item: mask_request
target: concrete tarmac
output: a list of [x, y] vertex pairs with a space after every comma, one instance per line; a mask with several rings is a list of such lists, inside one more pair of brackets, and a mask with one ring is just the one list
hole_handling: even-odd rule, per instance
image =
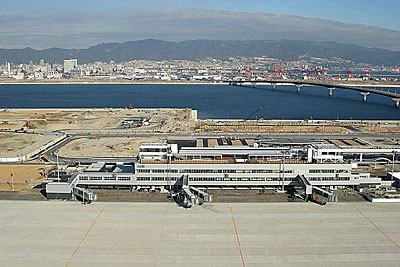
[[222, 203], [206, 204], [187, 209], [178, 206], [174, 203], [96, 203], [86, 206], [76, 202], [48, 201], [0, 201], [0, 266], [231, 266], [396, 266], [400, 261], [400, 227], [400, 204], [391, 203], [383, 204], [361, 202], [353, 203], [337, 203], [320, 206], [309, 203], [261, 203], [245, 204], [241, 203], [229, 204]]

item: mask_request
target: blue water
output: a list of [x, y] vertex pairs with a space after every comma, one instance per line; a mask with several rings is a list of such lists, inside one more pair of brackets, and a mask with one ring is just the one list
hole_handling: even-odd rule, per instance
[[296, 87], [290, 86], [277, 86], [277, 90], [273, 90], [268, 86], [253, 88], [222, 85], [169, 85], [163, 84], [153, 85], [55, 85], [36, 84], [32, 85], [0, 85], [0, 108], [41, 108], [128, 107], [130, 102], [134, 108], [151, 108], [166, 107], [183, 108], [188, 107], [199, 110], [199, 118], [247, 118], [261, 106], [264, 107], [251, 118], [278, 119], [387, 119], [400, 120], [400, 108], [394, 107], [394, 101], [387, 97], [372, 94], [368, 96], [367, 102], [363, 102], [359, 92], [340, 89], [336, 89], [332, 97], [328, 96], [328, 89], [321, 87], [301, 87], [301, 93], [296, 93]]

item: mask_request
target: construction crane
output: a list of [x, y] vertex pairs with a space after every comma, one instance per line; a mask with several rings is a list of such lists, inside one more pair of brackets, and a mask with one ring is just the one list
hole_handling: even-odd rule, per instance
[[249, 62], [246, 62], [246, 75], [249, 79], [250, 77], [251, 79], [252, 73], [249, 66]]
[[245, 121], [249, 120], [251, 117], [255, 115], [258, 111], [262, 109], [262, 106], [261, 106], [249, 116], [245, 119]]
[[372, 71], [368, 70], [368, 68], [366, 68], [363, 70], [364, 74], [368, 77], [366, 78], [370, 78], [371, 76], [371, 72]]
[[352, 74], [352, 71], [350, 69], [346, 68], [345, 71], [347, 75], [348, 78], [351, 78]]

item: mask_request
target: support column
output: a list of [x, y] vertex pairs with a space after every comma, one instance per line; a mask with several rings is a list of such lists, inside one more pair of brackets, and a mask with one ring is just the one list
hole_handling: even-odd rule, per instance
[[396, 107], [399, 107], [400, 103], [400, 98], [392, 98], [393, 102], [394, 100], [395, 102]]
[[275, 83], [271, 83], [272, 89], [275, 90], [276, 89], [276, 85], [278, 84]]
[[303, 85], [299, 84], [296, 85], [297, 89], [297, 93], [300, 93], [300, 90]]
[[333, 90], [337, 89], [334, 87], [332, 88], [328, 88], [329, 90], [329, 96], [333, 96]]
[[363, 161], [363, 153], [360, 153], [360, 160], [359, 158], [360, 162]]
[[367, 95], [371, 94], [368, 92], [360, 92], [363, 96], [363, 101], [367, 101]]
[[255, 88], [256, 88], [256, 83], [254, 83], [256, 82], [252, 83], [252, 87]]

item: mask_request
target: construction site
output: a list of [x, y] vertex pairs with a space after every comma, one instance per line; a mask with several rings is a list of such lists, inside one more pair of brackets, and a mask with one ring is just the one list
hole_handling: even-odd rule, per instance
[[[354, 160], [363, 161], [353, 170], [371, 173], [372, 176], [386, 177], [391, 170], [398, 167], [396, 161], [391, 167], [391, 151], [400, 148], [397, 132], [400, 128], [398, 121], [334, 121], [288, 120], [202, 120], [197, 118], [197, 111], [190, 109], [134, 109], [130, 106], [126, 108], [80, 109], [6, 109], [0, 112], [0, 158], [0, 189], [4, 191], [24, 192], [29, 193], [42, 191], [40, 184], [49, 179], [49, 175], [63, 169], [72, 164], [88, 164], [99, 161], [108, 162], [136, 162], [139, 156], [141, 143], [161, 143], [176, 144], [179, 148], [216, 149], [246, 149], [261, 145], [273, 148], [306, 146], [315, 142], [334, 147], [344, 151], [346, 160]], [[209, 188], [216, 202], [285, 202], [292, 198], [288, 195], [280, 195], [268, 190], [232, 191]], [[125, 193], [121, 191], [99, 189], [93, 189], [102, 201], [168, 201], [163, 195], [150, 197], [145, 192]], [[339, 201], [358, 201], [363, 199], [360, 194], [345, 194], [336, 188], [337, 194], [341, 195]], [[3, 194], [3, 198], [10, 197]]]

